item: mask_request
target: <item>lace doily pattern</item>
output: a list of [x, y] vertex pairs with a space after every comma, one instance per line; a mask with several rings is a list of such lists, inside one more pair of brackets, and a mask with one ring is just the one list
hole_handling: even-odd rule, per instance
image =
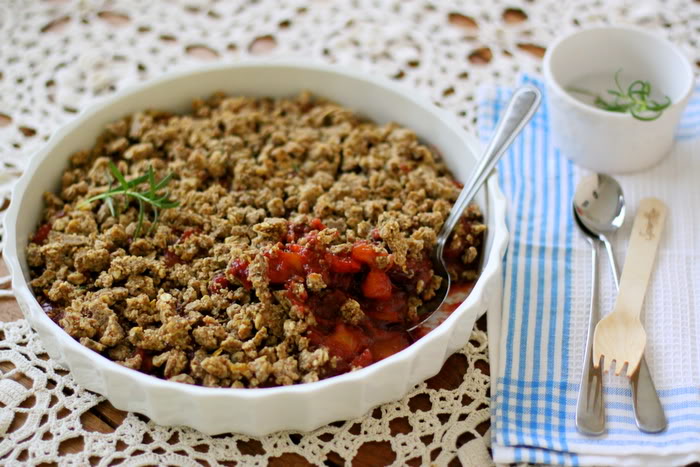
[[565, 1], [495, 0], [483, 3], [466, 0], [429, 1], [381, 0], [252, 0], [231, 2], [196, 0], [149, 2], [138, 0], [51, 0], [41, 1], [7, 0], [0, 5], [0, 30], [4, 37], [0, 47], [0, 156], [4, 178], [13, 177], [30, 156], [57, 128], [94, 101], [137, 82], [177, 69], [214, 61], [238, 61], [264, 57], [300, 58], [342, 64], [391, 77], [425, 94], [463, 119], [465, 126], [471, 127], [476, 119], [474, 93], [481, 83], [512, 84], [519, 71], [538, 72], [546, 44], [557, 34], [585, 26], [608, 24], [635, 24], [662, 33], [681, 46], [693, 60], [700, 61], [697, 32], [700, 27], [700, 7], [693, 0], [587, 0]]
[[[538, 73], [544, 49], [555, 35], [586, 26], [606, 24], [634, 24], [661, 33], [680, 45], [692, 60], [700, 66], [700, 4], [691, 0], [537, 0], [495, 0], [481, 3], [468, 0], [242, 0], [238, 1], [172, 0], [165, 2], [134, 0], [6, 0], [0, 3], [0, 148], [0, 222], [9, 200], [11, 187], [32, 155], [54, 131], [90, 104], [128, 86], [170, 71], [216, 61], [232, 62], [260, 58], [295, 58], [347, 65], [402, 82], [457, 115], [468, 130], [475, 131], [476, 91], [480, 84], [513, 85], [518, 72]], [[484, 331], [476, 330], [469, 345], [449, 359], [445, 367], [458, 366], [460, 378], [434, 378], [417, 386], [401, 401], [379, 407], [361, 419], [329, 425], [309, 434], [282, 433], [258, 439], [232, 435], [208, 437], [190, 429], [158, 427], [135, 413], [106, 418], [98, 431], [86, 422], [97, 408], [109, 407], [103, 398], [77, 387], [68, 373], [50, 362], [35, 335], [24, 321], [0, 325], [0, 463], [14, 464], [58, 461], [107, 465], [124, 462], [191, 465], [260, 465], [283, 458], [333, 465], [355, 458], [365, 449], [386, 453], [395, 465], [460, 462], [466, 465], [487, 465], [490, 461], [484, 444], [489, 415], [487, 341]]]
[[[239, 435], [208, 436], [190, 428], [157, 426], [143, 416], [130, 413], [112, 432], [103, 433], [86, 429], [84, 422], [89, 410], [103, 402], [104, 398], [79, 387], [66, 370], [53, 363], [43, 349], [36, 333], [23, 321], [0, 324], [0, 462], [6, 465], [17, 463], [32, 464], [60, 460], [78, 465], [113, 465], [126, 459], [137, 465], [163, 464], [182, 465], [224, 465], [231, 460], [246, 465], [266, 465], [282, 453], [295, 454], [314, 464], [354, 459], [362, 447], [376, 445], [394, 452], [396, 465], [437, 463], [444, 466], [457, 455], [457, 446], [484, 435], [488, 425], [489, 409], [487, 364], [487, 340], [484, 331], [475, 331], [468, 345], [449, 359], [448, 364], [460, 366], [465, 376], [460, 380], [446, 381], [437, 377], [416, 386], [403, 400], [381, 406], [359, 419], [331, 424], [309, 433], [283, 432], [257, 439]], [[70, 454], [62, 453], [62, 447], [76, 438], [83, 451]]]

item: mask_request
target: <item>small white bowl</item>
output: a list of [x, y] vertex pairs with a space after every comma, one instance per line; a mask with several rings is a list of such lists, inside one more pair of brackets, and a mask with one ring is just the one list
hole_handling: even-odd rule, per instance
[[416, 384], [436, 374], [449, 355], [466, 344], [476, 319], [500, 300], [501, 262], [506, 247], [505, 202], [493, 175], [477, 200], [483, 208], [488, 226], [481, 275], [470, 295], [442, 324], [403, 351], [361, 370], [309, 384], [259, 389], [229, 389], [201, 387], [166, 381], [124, 367], [79, 344], [45, 314], [28, 286], [29, 274], [25, 250], [31, 232], [36, 228], [43, 208], [42, 192], [56, 190], [71, 153], [91, 146], [106, 124], [130, 113], [148, 108], [182, 111], [187, 110], [193, 98], [203, 97], [219, 90], [232, 94], [259, 96], [290, 96], [304, 90], [329, 98], [378, 122], [395, 121], [415, 131], [421, 139], [437, 148], [457, 179], [465, 182], [479, 155], [479, 145], [450, 115], [418, 97], [413, 92], [387, 80], [350, 70], [322, 65], [274, 62], [256, 63], [216, 66], [171, 75], [120, 93], [82, 114], [53, 136], [45, 148], [35, 155], [14, 190], [6, 219], [7, 239], [4, 256], [11, 271], [13, 290], [26, 318], [38, 333], [51, 358], [68, 367], [79, 384], [106, 397], [116, 408], [145, 414], [159, 424], [190, 426], [208, 434], [235, 432], [258, 436], [281, 430], [311, 430], [330, 422], [358, 417], [377, 405], [401, 398]]
[[[670, 42], [652, 33], [632, 27], [598, 27], [579, 31], [555, 40], [545, 54], [543, 66], [547, 90], [547, 101], [553, 141], [563, 155], [583, 167], [602, 173], [622, 173], [642, 170], [657, 164], [671, 149], [676, 127], [693, 89], [694, 79], [692, 68], [688, 60], [678, 48]], [[570, 91], [571, 86], [581, 87], [586, 82], [606, 99], [613, 97], [600, 92], [614, 87], [614, 75], [620, 69], [624, 90], [632, 79], [650, 81], [653, 96], [668, 96], [672, 102], [655, 121], [640, 121], [630, 114], [607, 111], [581, 101]], [[598, 80], [605, 76], [609, 77], [605, 86]], [[585, 79], [595, 75], [599, 78], [592, 81]]]

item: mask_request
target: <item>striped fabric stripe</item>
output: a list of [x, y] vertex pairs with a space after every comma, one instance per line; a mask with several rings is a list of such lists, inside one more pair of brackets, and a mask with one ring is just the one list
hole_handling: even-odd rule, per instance
[[[676, 138], [679, 140], [688, 140], [700, 137], [700, 99], [693, 98], [686, 108], [676, 133]], [[696, 96], [700, 95], [700, 85], [697, 85], [694, 91], [694, 95]]]
[[[508, 203], [507, 223], [511, 237], [503, 268], [504, 285], [498, 374], [494, 381], [493, 445], [495, 462], [536, 462], [565, 465], [584, 465], [619, 462], [622, 449], [631, 465], [656, 459], [662, 464], [669, 461], [687, 462], [700, 448], [700, 386], [665, 387], [659, 392], [670, 423], [667, 431], [659, 435], [642, 434], [635, 426], [629, 388], [610, 384], [605, 387], [608, 434], [601, 438], [587, 438], [578, 434], [574, 426], [575, 408], [580, 376], [579, 347], [583, 346], [580, 314], [573, 311], [579, 307], [579, 294], [574, 297], [574, 273], [580, 265], [577, 258], [588, 255], [587, 244], [575, 233], [570, 207], [576, 182], [581, 176], [578, 168], [565, 158], [551, 145], [547, 117], [547, 105], [545, 101], [538, 112], [499, 164], [498, 179]], [[509, 89], [485, 88], [480, 91], [479, 132], [485, 142], [495, 126], [498, 117], [510, 95]], [[700, 138], [700, 87], [699, 85], [678, 129], [677, 140]], [[536, 78], [523, 76], [519, 82], [534, 84], [544, 92], [544, 85]]]

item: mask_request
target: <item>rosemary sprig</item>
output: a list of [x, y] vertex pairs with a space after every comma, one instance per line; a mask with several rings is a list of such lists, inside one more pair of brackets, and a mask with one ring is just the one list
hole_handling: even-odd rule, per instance
[[[89, 205], [92, 201], [104, 200], [110, 210], [111, 214], [115, 217], [128, 207], [130, 197], [138, 202], [138, 217], [134, 238], [139, 237], [145, 217], [146, 205], [150, 206], [153, 214], [153, 218], [147, 236], [151, 233], [158, 222], [160, 210], [172, 208], [179, 206], [179, 202], [169, 199], [170, 192], [166, 190], [162, 195], [158, 193], [167, 186], [174, 174], [170, 173], [156, 182], [154, 168], [150, 165], [146, 174], [127, 181], [115, 164], [109, 161], [109, 169], [114, 179], [118, 182], [119, 186], [112, 188], [113, 182], [111, 180], [107, 191], [89, 198], [81, 203], [81, 205]], [[115, 197], [119, 195], [124, 195], [124, 206], [121, 205]], [[144, 183], [148, 183], [146, 191], [139, 191], [138, 187]]]
[[651, 91], [651, 85], [648, 81], [638, 80], [633, 81], [628, 87], [626, 91], [622, 88], [619, 79], [620, 69], [615, 73], [614, 78], [616, 89], [610, 89], [606, 92], [615, 97], [611, 100], [605, 100], [603, 97], [588, 90], [579, 88], [568, 88], [569, 91], [587, 95], [594, 98], [594, 105], [604, 110], [615, 112], [625, 113], [629, 112], [635, 119], [646, 121], [650, 121], [659, 118], [663, 111], [672, 104], [669, 96], [664, 96], [665, 101], [661, 102], [650, 99]]

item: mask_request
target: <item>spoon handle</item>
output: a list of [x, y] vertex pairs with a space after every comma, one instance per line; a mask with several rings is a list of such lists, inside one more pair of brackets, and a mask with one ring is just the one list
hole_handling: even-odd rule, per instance
[[643, 355], [639, 368], [636, 373], [632, 376], [631, 381], [633, 405], [636, 423], [639, 429], [644, 432], [653, 433], [657, 433], [663, 431], [667, 426], [667, 419], [645, 359]]
[[442, 249], [448, 237], [462, 216], [464, 209], [470, 203], [508, 147], [534, 114], [541, 100], [541, 93], [535, 86], [526, 85], [516, 89], [503, 114], [498, 123], [490, 142], [460, 194], [450, 214], [443, 225], [437, 239], [438, 257], [442, 257]]
[[579, 432], [586, 435], [601, 435], [605, 430], [605, 411], [602, 387], [602, 369], [599, 365], [596, 369], [592, 359], [592, 345], [594, 329], [599, 317], [598, 312], [598, 241], [588, 240], [592, 248], [592, 282], [588, 332], [584, 358], [584, 362], [577, 402], [575, 423]]
[[619, 292], [619, 272], [616, 260], [613, 251], [611, 243], [605, 235], [599, 237], [604, 245], [607, 253], [612, 275], [616, 290]]

